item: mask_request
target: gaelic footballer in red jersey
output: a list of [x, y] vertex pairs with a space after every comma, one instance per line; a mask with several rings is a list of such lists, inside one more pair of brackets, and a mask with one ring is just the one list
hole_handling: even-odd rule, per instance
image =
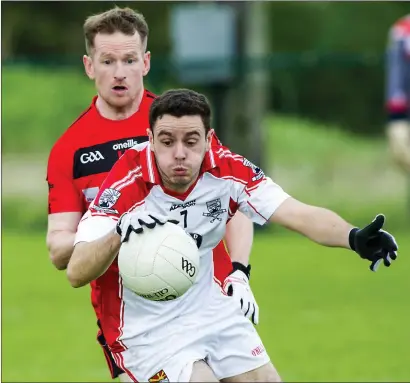
[[[47, 242], [52, 263], [60, 270], [65, 269], [72, 254], [76, 229], [83, 213], [95, 196], [102, 181], [120, 154], [132, 144], [146, 140], [147, 114], [154, 95], [144, 90], [143, 78], [150, 70], [150, 53], [147, 49], [148, 27], [143, 15], [128, 8], [116, 7], [105, 12], [88, 17], [83, 25], [86, 53], [83, 58], [86, 74], [95, 84], [98, 95], [93, 101], [90, 107], [67, 131], [57, 142], [50, 153], [47, 174], [49, 186], [49, 208]], [[114, 362], [101, 330], [98, 335], [98, 340], [103, 348], [113, 378], [120, 374], [124, 375]], [[99, 283], [92, 281], [91, 299], [98, 319], [100, 308]]]
[[[115, 165], [102, 185], [98, 195], [79, 224], [74, 251], [67, 269], [68, 279], [73, 287], [81, 287], [113, 268], [122, 242], [127, 241], [130, 232], [140, 233], [146, 230], [155, 230], [155, 224], [164, 220], [179, 220], [179, 213], [171, 208], [177, 199], [187, 204], [188, 214], [179, 224], [189, 233], [198, 233], [202, 239], [199, 248], [201, 265], [196, 282], [185, 294], [177, 299], [165, 302], [147, 300], [135, 294], [123, 285], [117, 271], [105, 293], [117, 298], [103, 315], [103, 329], [116, 360], [133, 381], [146, 381], [162, 370], [171, 381], [187, 382], [192, 378], [205, 379], [198, 370], [200, 361], [206, 360], [206, 375], [213, 374], [213, 380], [230, 379], [237, 382], [254, 381], [281, 381], [254, 327], [242, 314], [233, 298], [223, 292], [213, 279], [213, 250], [223, 237], [228, 220], [239, 210], [258, 224], [273, 222], [300, 233], [323, 246], [347, 248], [356, 251], [360, 257], [371, 262], [371, 268], [374, 272], [382, 261], [388, 267], [396, 257], [397, 245], [392, 235], [383, 230], [384, 216], [380, 215], [364, 229], [355, 228], [332, 211], [304, 204], [292, 198], [252, 163], [222, 147], [211, 147], [210, 106], [204, 96], [189, 90], [173, 90], [165, 93], [154, 101], [150, 110], [149, 142], [137, 146], [126, 152]], [[238, 283], [235, 276], [229, 276], [224, 283]], [[106, 195], [112, 196], [108, 202]]]
[[[47, 173], [49, 188], [49, 208], [47, 242], [51, 260], [57, 269], [62, 270], [66, 268], [72, 253], [75, 235], [79, 221], [98, 191], [100, 185], [119, 156], [132, 146], [147, 140], [148, 116], [150, 106], [155, 96], [144, 89], [143, 78], [149, 72], [151, 53], [147, 51], [148, 35], [148, 26], [143, 16], [129, 8], [114, 7], [108, 11], [91, 16], [84, 22], [84, 33], [87, 54], [82, 58], [86, 73], [95, 84], [98, 96], [94, 98], [92, 104], [63, 135], [54, 146], [50, 154]], [[252, 223], [243, 216], [236, 216], [228, 227], [225, 239], [233, 260], [241, 262], [231, 262], [222, 241], [215, 252], [216, 261], [215, 276], [222, 282], [235, 266], [248, 263], [252, 239]], [[109, 274], [91, 282], [92, 294], [92, 302], [98, 319], [103, 299], [100, 294], [100, 286], [110, 281]], [[99, 343], [103, 346], [112, 376], [115, 377], [123, 371], [116, 366], [101, 330], [98, 336]], [[249, 303], [254, 296], [242, 288], [234, 290], [238, 304], [242, 301]]]
[[[100, 185], [119, 156], [132, 146], [147, 140], [148, 116], [150, 106], [155, 96], [144, 89], [143, 78], [150, 70], [150, 53], [147, 49], [148, 26], [142, 15], [128, 8], [116, 8], [89, 17], [84, 24], [84, 33], [87, 54], [83, 58], [86, 73], [95, 83], [98, 95], [92, 102], [90, 106], [58, 140], [51, 151], [47, 171], [47, 178], [49, 186], [49, 208], [47, 242], [51, 260], [57, 269], [62, 270], [66, 268], [72, 253], [76, 230], [81, 217], [97, 194]], [[252, 223], [243, 216], [237, 216], [232, 221], [226, 232], [226, 241], [231, 253], [232, 259], [247, 264], [252, 242]], [[215, 276], [222, 283], [237, 262], [232, 263], [221, 240], [215, 252]], [[92, 293], [92, 302], [98, 319], [103, 299], [100, 295], [100, 285], [110, 280], [103, 276], [96, 281], [91, 281]], [[97, 338], [103, 346], [112, 376], [116, 377], [121, 371], [115, 364], [101, 331]], [[244, 290], [236, 289], [238, 305], [241, 300], [249, 303], [253, 296]]]

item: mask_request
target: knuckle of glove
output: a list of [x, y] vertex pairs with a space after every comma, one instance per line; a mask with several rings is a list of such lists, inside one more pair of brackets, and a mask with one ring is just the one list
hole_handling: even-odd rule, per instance
[[117, 227], [119, 227], [120, 231], [122, 232], [126, 231], [127, 227], [131, 226], [130, 225], [130, 220], [128, 216], [125, 216], [118, 222]]
[[167, 217], [163, 215], [158, 213], [154, 213], [150, 212], [149, 215], [153, 218], [159, 220], [157, 221], [165, 222], [167, 221]]
[[150, 216], [152, 220], [161, 225], [163, 225], [168, 222], [175, 223], [173, 224], [177, 224], [180, 222], [176, 220], [175, 220], [168, 216], [163, 215], [158, 213], [149, 213]]

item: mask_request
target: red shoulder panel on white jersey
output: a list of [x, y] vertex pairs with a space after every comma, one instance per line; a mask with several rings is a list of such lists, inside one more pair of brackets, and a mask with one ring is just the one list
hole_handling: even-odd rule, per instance
[[148, 142], [136, 145], [124, 153], [116, 163], [107, 177], [101, 186], [96, 198], [90, 206], [91, 215], [96, 216], [109, 216], [114, 219], [118, 219], [122, 214], [135, 208], [142, 205], [149, 192], [149, 188], [145, 181], [151, 179], [152, 170], [151, 155]]
[[219, 178], [231, 181], [231, 194], [229, 206], [229, 217], [233, 216], [236, 210], [239, 210], [256, 223], [262, 225], [266, 223], [274, 212], [289, 195], [278, 185], [265, 175], [261, 168], [257, 166], [243, 156], [233, 153], [226, 147], [221, 146], [213, 148], [215, 160], [217, 167], [210, 173]]
[[261, 168], [260, 168], [242, 156], [231, 152], [228, 148], [221, 146], [213, 148], [215, 158], [219, 169], [218, 177], [225, 179], [231, 179], [246, 186], [246, 190], [252, 190], [259, 184], [266, 179], [265, 175]]

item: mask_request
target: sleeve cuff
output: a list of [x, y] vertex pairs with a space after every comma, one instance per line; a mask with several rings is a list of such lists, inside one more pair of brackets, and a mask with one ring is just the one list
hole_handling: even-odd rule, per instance
[[91, 242], [98, 239], [102, 237], [110, 232], [114, 231], [117, 221], [107, 216], [90, 216], [81, 221], [78, 227], [75, 239], [74, 244], [75, 245], [80, 242]]

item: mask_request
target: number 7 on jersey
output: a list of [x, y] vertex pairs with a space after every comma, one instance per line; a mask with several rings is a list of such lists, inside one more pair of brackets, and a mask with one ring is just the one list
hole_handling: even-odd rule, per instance
[[183, 216], [184, 216], [184, 228], [187, 228], [187, 212], [188, 214], [187, 210], [183, 210], [179, 213]]

